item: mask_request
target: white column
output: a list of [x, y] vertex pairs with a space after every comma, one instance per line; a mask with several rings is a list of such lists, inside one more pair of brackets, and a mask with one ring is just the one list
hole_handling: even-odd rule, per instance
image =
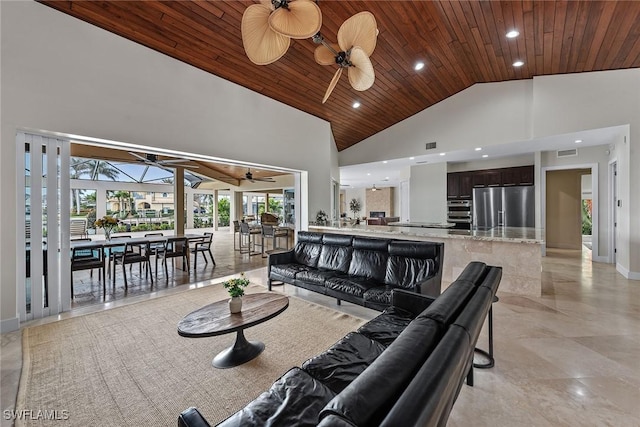
[[214, 190], [213, 203], [213, 226], [215, 231], [218, 231], [218, 218], [219, 214], [218, 209], [218, 200], [219, 192], [218, 190]]

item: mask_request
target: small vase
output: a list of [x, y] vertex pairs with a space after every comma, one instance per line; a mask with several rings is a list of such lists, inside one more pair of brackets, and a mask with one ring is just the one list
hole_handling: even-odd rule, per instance
[[110, 241], [111, 239], [111, 230], [108, 229], [104, 229], [105, 240]]
[[229, 308], [231, 313], [237, 313], [241, 312], [242, 304], [242, 297], [232, 297], [229, 301]]

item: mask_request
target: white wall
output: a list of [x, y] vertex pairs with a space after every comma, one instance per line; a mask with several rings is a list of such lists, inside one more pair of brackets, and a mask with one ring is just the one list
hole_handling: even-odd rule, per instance
[[[72, 134], [244, 161], [308, 171], [308, 208], [311, 213], [331, 205], [331, 173], [337, 166], [329, 123], [275, 101], [30, 0], [18, 2], [1, 2], [2, 74], [2, 92], [0, 198], [10, 203], [16, 199], [16, 154], [16, 129], [29, 129]], [[18, 261], [15, 252], [15, 212], [5, 208], [0, 226], [3, 256], [0, 262], [1, 318], [3, 328], [16, 317], [15, 266]]]
[[[617, 270], [627, 277], [640, 280], [640, 222], [631, 213], [640, 211], [640, 193], [632, 186], [640, 181], [640, 168], [630, 165], [640, 165], [640, 150], [636, 148], [640, 142], [640, 69], [621, 70], [536, 77], [534, 79], [499, 83], [477, 84], [395, 125], [340, 153], [340, 166], [425, 154], [424, 142], [437, 141], [439, 148], [448, 152], [459, 149], [480, 146], [496, 146], [505, 143], [609, 127], [628, 125], [629, 132], [625, 141], [624, 134], [616, 141], [610, 155], [610, 160], [617, 159], [618, 169], [619, 195], [622, 205], [619, 209], [619, 238], [617, 242]], [[538, 157], [534, 154], [537, 183], [541, 175]], [[414, 181], [412, 176], [412, 213], [415, 194], [422, 194], [422, 191], [414, 191]], [[540, 223], [540, 212], [536, 211], [536, 224]], [[540, 206], [540, 192], [536, 196], [536, 205]]]
[[533, 153], [522, 155], [498, 158], [490, 158], [481, 160], [464, 162], [448, 163], [447, 170], [449, 172], [457, 172], [478, 170], [502, 168], [533, 165], [535, 163]]
[[640, 180], [640, 150], [630, 148], [640, 146], [640, 69], [622, 70], [539, 77], [534, 79], [533, 132], [535, 138], [584, 130], [629, 124], [630, 133], [627, 138], [617, 141], [612, 155], [618, 162], [619, 199], [623, 202], [619, 212], [618, 226], [620, 238], [617, 244], [617, 267], [625, 276], [640, 280], [640, 222], [636, 220], [640, 211], [640, 194], [636, 187]]
[[[608, 170], [609, 153], [606, 151], [610, 149], [608, 145], [584, 147], [578, 147], [578, 155], [573, 157], [564, 157], [558, 158], [556, 151], [547, 151], [541, 153], [541, 164], [542, 168], [547, 168], [580, 169], [587, 165], [597, 164], [598, 180], [598, 206], [597, 204], [598, 225], [597, 252], [597, 260], [601, 260], [609, 254], [608, 241], [609, 243], [608, 224], [609, 218], [608, 209], [609, 195], [607, 170]], [[590, 191], [592, 186], [591, 181], [591, 175], [589, 175], [589, 183], [588, 187]]]
[[457, 94], [440, 102], [373, 136], [360, 143], [340, 152], [340, 166], [428, 154], [424, 143], [436, 141], [439, 148], [448, 152], [472, 146], [484, 146], [531, 139], [531, 130], [532, 80], [519, 80], [499, 83], [476, 84]]
[[410, 212], [410, 218], [411, 222], [418, 222], [441, 223], [446, 222], [447, 216], [447, 208], [446, 204], [447, 198], [447, 166], [445, 162], [441, 163], [411, 166], [410, 197], [411, 197]]

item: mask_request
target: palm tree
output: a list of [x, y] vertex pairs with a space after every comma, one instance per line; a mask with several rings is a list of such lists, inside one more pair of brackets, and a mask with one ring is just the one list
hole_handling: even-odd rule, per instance
[[[119, 170], [107, 162], [99, 160], [91, 160], [72, 157], [70, 163], [70, 179], [80, 179], [84, 176], [88, 176], [90, 179], [95, 180], [101, 175], [113, 181], [116, 181], [120, 174]], [[80, 201], [82, 190], [76, 189], [72, 189], [74, 209], [76, 210], [76, 214], [79, 215], [81, 210], [81, 205]]]
[[[90, 169], [89, 160], [78, 158], [72, 157], [70, 161], [70, 179], [80, 179], [82, 175], [86, 174]], [[72, 196], [73, 206], [78, 216], [80, 213], [80, 198], [82, 190], [76, 189], [72, 189]]]
[[111, 197], [118, 200], [120, 212], [122, 217], [127, 209], [128, 205], [130, 205], [132, 199], [131, 195], [132, 194], [128, 191], [119, 190], [121, 191], [111, 191]]

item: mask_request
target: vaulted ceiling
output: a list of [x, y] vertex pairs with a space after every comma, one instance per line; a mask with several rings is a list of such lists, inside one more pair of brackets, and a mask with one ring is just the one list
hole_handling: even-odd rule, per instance
[[[476, 83], [530, 78], [534, 76], [640, 67], [640, 1], [317, 1], [323, 16], [321, 34], [329, 41], [335, 41], [339, 26], [353, 14], [366, 10], [374, 13], [379, 31], [377, 46], [371, 58], [377, 76], [373, 88], [363, 92], [353, 91], [344, 75], [326, 104], [320, 103], [337, 67], [316, 65], [312, 54], [316, 46], [311, 39], [293, 40], [288, 52], [277, 62], [264, 66], [253, 65], [245, 55], [240, 29], [242, 14], [251, 1], [46, 1], [42, 3], [131, 40], [330, 122], [338, 150], [347, 148]], [[513, 28], [521, 34], [511, 40], [504, 35]], [[419, 60], [425, 63], [423, 70], [415, 71], [414, 67]], [[525, 62], [520, 68], [511, 65], [518, 60]], [[362, 104], [358, 109], [351, 107], [356, 100]]]

